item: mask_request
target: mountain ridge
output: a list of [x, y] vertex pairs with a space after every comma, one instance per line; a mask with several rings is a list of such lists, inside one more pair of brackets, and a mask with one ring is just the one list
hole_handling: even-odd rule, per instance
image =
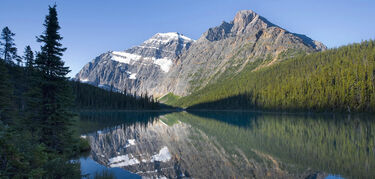
[[301, 51], [308, 53], [325, 50], [326, 48], [322, 43], [315, 41], [304, 35], [292, 33], [275, 25], [253, 11], [249, 10], [242, 10], [237, 13], [231, 22], [224, 22], [218, 26], [210, 28], [197, 40], [193, 40], [177, 32], [162, 33], [158, 33], [142, 43], [142, 44], [120, 52], [111, 51], [101, 55], [88, 64], [76, 75], [76, 79], [86, 82], [98, 85], [112, 86], [122, 91], [126, 90], [134, 93], [143, 94], [147, 93], [152, 95], [158, 97], [171, 93], [181, 96], [185, 96], [190, 94], [195, 90], [201, 89], [208, 84], [216, 81], [225, 76], [230, 76], [239, 72], [251, 64], [254, 66], [263, 64], [270, 65], [285, 58], [279, 56], [287, 51], [292, 55]]

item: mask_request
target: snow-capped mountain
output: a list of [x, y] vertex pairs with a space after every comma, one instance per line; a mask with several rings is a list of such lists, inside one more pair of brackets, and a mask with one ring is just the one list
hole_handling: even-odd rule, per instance
[[113, 85], [116, 89], [140, 93], [146, 93], [159, 97], [170, 92], [181, 96], [185, 96], [225, 77], [232, 76], [251, 66], [257, 62], [258, 65], [255, 70], [274, 64], [282, 60], [299, 52], [303, 51], [308, 53], [325, 50], [327, 48], [322, 43], [315, 41], [304, 35], [292, 33], [270, 22], [263, 17], [250, 10], [238, 11], [233, 21], [229, 22], [224, 22], [219, 26], [208, 29], [197, 41], [191, 39], [178, 33], [158, 33], [140, 45], [121, 52], [114, 51], [105, 53], [96, 58], [85, 66], [75, 77], [79, 80], [103, 86], [108, 86]]
[[157, 33], [149, 39], [145, 41], [140, 45], [123, 51], [111, 51], [103, 54], [87, 64], [75, 77], [81, 81], [94, 84], [105, 87], [113, 85], [113, 87], [122, 90], [126, 89], [130, 92], [145, 93], [146, 91], [150, 93], [155, 94], [157, 90], [154, 90], [170, 70], [172, 66], [175, 66], [177, 61], [181, 54], [186, 52], [194, 41], [194, 40], [176, 32], [170, 32], [168, 33]]

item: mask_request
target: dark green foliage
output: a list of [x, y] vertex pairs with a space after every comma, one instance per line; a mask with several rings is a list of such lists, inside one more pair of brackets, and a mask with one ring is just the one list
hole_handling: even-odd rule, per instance
[[34, 55], [33, 51], [32, 51], [30, 46], [29, 45], [25, 47], [24, 55], [25, 67], [29, 68], [33, 68], [34, 64], [35, 64]]
[[41, 107], [40, 116], [42, 136], [41, 139], [50, 149], [60, 152], [65, 152], [64, 149], [70, 145], [72, 134], [68, 127], [71, 125], [71, 119], [73, 116], [69, 108], [72, 104], [72, 99], [73, 97], [70, 85], [66, 76], [69, 72], [69, 68], [64, 66], [64, 62], [61, 60], [62, 54], [66, 49], [61, 47], [63, 45], [59, 42], [62, 38], [57, 31], [60, 29], [57, 18], [56, 5], [49, 8], [49, 14], [46, 16], [44, 25], [46, 29], [43, 33], [44, 34], [39, 36], [37, 40], [42, 43], [41, 52], [38, 53], [36, 61], [36, 67], [42, 76], [39, 87], [42, 93]]
[[73, 80], [71, 83], [73, 87], [74, 94], [76, 95], [75, 100], [76, 108], [81, 109], [112, 109], [133, 110], [156, 109], [160, 109], [158, 102], [153, 99], [153, 97], [146, 94], [144, 96], [138, 97], [132, 94], [128, 94], [125, 90], [123, 93], [113, 91], [113, 90], [110, 91], [93, 86], [89, 84], [81, 83], [77, 81], [73, 82]]
[[13, 63], [12, 59], [13, 60], [16, 60], [20, 66], [21, 59], [17, 54], [17, 49], [15, 46], [14, 39], [12, 38], [16, 35], [13, 32], [12, 33], [8, 27], [4, 27], [1, 34], [1, 38], [0, 45], [2, 46], [0, 49], [0, 51], [2, 54], [3, 59], [8, 63]]
[[[40, 131], [41, 125], [39, 109], [38, 107], [42, 97], [37, 90], [31, 90], [40, 88], [37, 85], [39, 84], [33, 81], [40, 81], [38, 72], [34, 71], [7, 63], [2, 60], [0, 62], [0, 69], [2, 73], [0, 76], [0, 99], [1, 97], [0, 105], [1, 114], [0, 129], [0, 178], [4, 177], [29, 178], [39, 178], [49, 176], [49, 178], [56, 178], [52, 176], [70, 176], [74, 175], [79, 179], [79, 166], [69, 162], [68, 158], [81, 150], [74, 140], [66, 149], [72, 153], [58, 154], [50, 151], [41, 138]], [[50, 166], [60, 166], [67, 171], [58, 170], [52, 171]]]
[[12, 97], [13, 95], [13, 86], [10, 81], [10, 76], [9, 78], [8, 70], [4, 61], [5, 60], [0, 59], [0, 121], [2, 121], [9, 124], [10, 120], [12, 111], [13, 111], [14, 105]]
[[90, 145], [88, 141], [88, 140], [81, 138], [79, 139], [78, 148], [79, 148], [81, 153], [85, 152], [89, 152], [91, 150]]
[[60, 177], [76, 178], [80, 178], [79, 164], [75, 163], [71, 163], [65, 155], [58, 154], [49, 152], [44, 144], [38, 143], [37, 139], [31, 135], [29, 131], [25, 130], [22, 130], [23, 124], [17, 124], [17, 126], [7, 126], [0, 123], [0, 146], [2, 150], [0, 150], [0, 178], [6, 177], [15, 178], [39, 178], [43, 177], [52, 178]]
[[307, 55], [299, 55], [275, 65], [258, 70], [245, 70], [236, 76], [224, 79], [220, 81], [179, 100], [174, 104], [176, 105], [198, 109], [206, 108], [225, 109], [231, 108], [240, 109], [255, 109], [272, 110], [295, 111], [328, 111], [365, 112], [374, 112], [375, 108], [375, 41], [371, 40], [326, 51]]
[[[68, 71], [59, 58], [62, 54], [56, 50], [56, 46], [47, 44], [52, 42], [51, 38], [44, 37], [50, 41], [40, 41], [45, 43], [40, 54], [38, 63], [34, 68], [33, 59], [33, 55], [31, 49], [27, 47], [25, 53], [26, 61], [30, 63], [27, 68], [14, 65], [11, 60], [16, 59], [16, 49], [12, 47], [14, 45], [12, 37], [15, 35], [8, 30], [3, 31], [3, 39], [5, 39], [5, 55], [6, 60], [1, 60], [0, 65], [1, 72], [0, 81], [0, 96], [1, 100], [0, 105], [1, 116], [0, 129], [0, 178], [6, 177], [15, 178], [80, 178], [79, 164], [70, 162], [69, 158], [81, 151], [78, 137], [73, 137], [70, 125], [70, 113], [67, 105], [72, 99], [72, 95], [65, 95], [71, 92], [68, 80], [65, 76]], [[46, 30], [54, 36], [52, 31]]]

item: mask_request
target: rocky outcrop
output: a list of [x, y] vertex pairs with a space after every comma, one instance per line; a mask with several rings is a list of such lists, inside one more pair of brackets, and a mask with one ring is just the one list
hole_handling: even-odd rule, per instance
[[[121, 90], [126, 90], [139, 93], [143, 93], [147, 92], [157, 97], [161, 96], [170, 92], [182, 96], [188, 95], [190, 93], [218, 80], [233, 76], [249, 66], [255, 70], [278, 62], [298, 52], [303, 51], [308, 53], [325, 50], [326, 48], [322, 43], [315, 41], [304, 35], [292, 33], [271, 23], [263, 17], [250, 10], [244, 10], [237, 13], [233, 21], [229, 22], [224, 22], [219, 26], [208, 29], [196, 42], [178, 33], [173, 33], [157, 34], [139, 46], [120, 52], [108, 52], [98, 57], [88, 64], [77, 74], [76, 78], [80, 80], [100, 85], [111, 85]], [[258, 66], [254, 65], [249, 64], [258, 64]]]

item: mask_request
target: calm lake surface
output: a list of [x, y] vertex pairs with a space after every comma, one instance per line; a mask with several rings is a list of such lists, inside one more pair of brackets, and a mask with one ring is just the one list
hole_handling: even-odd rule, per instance
[[143, 177], [166, 178], [375, 178], [375, 123], [374, 116], [356, 115], [301, 115], [242, 112], [207, 112], [181, 112], [167, 113], [145, 112], [82, 112], [79, 123], [82, 136], [89, 139], [92, 150], [89, 155], [80, 159], [82, 172], [93, 177], [94, 173], [109, 172], [118, 178], [138, 178]]

